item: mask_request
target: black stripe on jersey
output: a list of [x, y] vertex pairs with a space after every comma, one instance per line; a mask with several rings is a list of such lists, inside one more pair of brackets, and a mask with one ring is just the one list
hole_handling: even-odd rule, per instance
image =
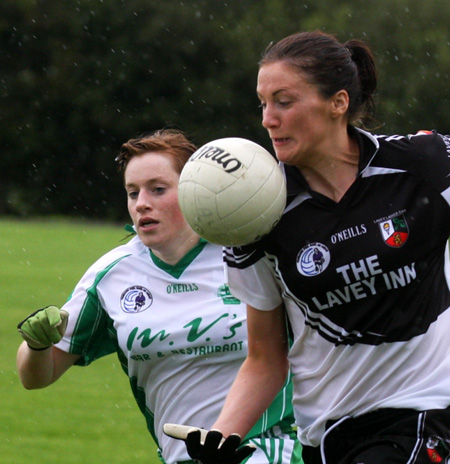
[[262, 252], [259, 248], [256, 248], [252, 245], [249, 245], [241, 247], [225, 247], [223, 251], [224, 262], [226, 262], [228, 267], [234, 268], [243, 269], [252, 265], [256, 263], [260, 259], [265, 255]]
[[349, 332], [333, 323], [333, 322], [319, 313], [312, 312], [306, 303], [297, 298], [287, 287], [283, 281], [282, 276], [278, 268], [276, 256], [268, 256], [268, 260], [272, 264], [274, 275], [282, 291], [282, 296], [283, 300], [292, 300], [302, 313], [305, 318], [305, 324], [318, 331], [323, 338], [337, 345], [345, 343], [344, 344], [352, 345], [356, 343], [363, 337], [361, 333], [357, 331]]

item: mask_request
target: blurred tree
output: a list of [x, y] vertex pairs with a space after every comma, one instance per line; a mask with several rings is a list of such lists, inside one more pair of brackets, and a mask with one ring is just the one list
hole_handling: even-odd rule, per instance
[[71, 2], [51, 2], [47, 0], [3, 0], [0, 4], [0, 134], [3, 168], [0, 172], [0, 214], [30, 215], [59, 214], [114, 220], [126, 218], [125, 199], [114, 161], [121, 144], [129, 138], [165, 126], [181, 127], [199, 145], [215, 138], [230, 136], [246, 137], [270, 148], [269, 141], [260, 123], [260, 113], [255, 93], [257, 65], [261, 52], [269, 43], [299, 30], [321, 29], [336, 34], [342, 41], [354, 36], [366, 40], [375, 51], [380, 71], [378, 120], [387, 123], [379, 131], [405, 133], [424, 128], [434, 128], [450, 133], [450, 118], [447, 114], [450, 66], [450, 46], [446, 21], [450, 16], [450, 3], [442, 0], [380, 0], [373, 2], [358, 0], [302, 0], [239, 0], [166, 0], [162, 2], [147, 0], [78, 0]]
[[335, 34], [343, 41], [353, 37], [365, 40], [374, 51], [379, 71], [378, 100], [378, 121], [384, 125], [377, 132], [406, 134], [421, 129], [435, 128], [444, 133], [450, 133], [450, 120], [447, 109], [450, 102], [450, 35], [448, 25], [450, 14], [450, 3], [446, 0], [379, 0], [375, 2], [368, 2], [364, 0], [346, 0], [333, 7], [329, 0], [305, 0], [305, 4], [311, 12], [304, 24], [307, 30], [318, 28]]

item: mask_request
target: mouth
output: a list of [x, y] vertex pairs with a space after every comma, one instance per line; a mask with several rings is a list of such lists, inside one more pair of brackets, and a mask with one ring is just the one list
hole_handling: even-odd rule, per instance
[[144, 219], [140, 219], [138, 223], [139, 228], [148, 228], [156, 225], [157, 223], [158, 225], [158, 221], [155, 220], [150, 218], [142, 218]]
[[274, 137], [273, 136], [272, 141], [274, 145], [278, 144], [282, 144], [287, 142], [290, 139], [288, 138], [284, 138]]

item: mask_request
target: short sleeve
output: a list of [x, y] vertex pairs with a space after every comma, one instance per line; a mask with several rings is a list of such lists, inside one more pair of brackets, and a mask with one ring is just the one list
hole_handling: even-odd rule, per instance
[[283, 302], [280, 293], [280, 288], [276, 280], [274, 272], [274, 266], [270, 259], [257, 249], [231, 248], [224, 249], [225, 275], [231, 292], [235, 297], [257, 309], [266, 311], [275, 309]]

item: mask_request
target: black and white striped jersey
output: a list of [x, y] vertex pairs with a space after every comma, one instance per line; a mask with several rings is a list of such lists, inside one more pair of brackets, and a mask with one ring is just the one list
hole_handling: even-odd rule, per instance
[[[244, 247], [225, 249], [224, 255], [231, 290], [237, 297], [258, 309], [271, 310], [284, 301], [294, 337], [290, 360], [297, 377], [295, 399], [302, 441], [307, 444], [316, 444], [319, 436], [311, 427], [324, 427], [316, 421], [360, 413], [380, 407], [443, 407], [450, 404], [450, 387], [442, 396], [440, 383], [432, 385], [437, 368], [450, 383], [450, 361], [442, 361], [450, 347], [450, 337], [442, 321], [450, 319], [448, 240], [450, 233], [450, 137], [433, 132], [421, 132], [411, 136], [375, 136], [361, 130], [350, 128], [359, 145], [361, 154], [358, 177], [338, 203], [310, 189], [297, 168], [283, 165], [288, 187], [288, 202], [281, 221], [272, 232], [258, 243]], [[419, 387], [409, 380], [419, 372], [429, 377]]]

